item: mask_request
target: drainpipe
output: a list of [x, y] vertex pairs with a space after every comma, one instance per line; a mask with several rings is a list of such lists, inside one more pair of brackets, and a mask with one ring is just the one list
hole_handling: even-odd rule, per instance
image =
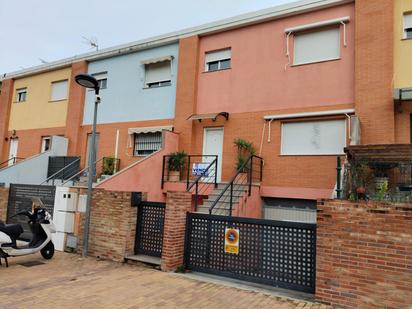
[[115, 152], [115, 156], [114, 169], [114, 173], [118, 172], [117, 171], [118, 166], [117, 165], [118, 154], [119, 138], [119, 129], [117, 129], [116, 134]]

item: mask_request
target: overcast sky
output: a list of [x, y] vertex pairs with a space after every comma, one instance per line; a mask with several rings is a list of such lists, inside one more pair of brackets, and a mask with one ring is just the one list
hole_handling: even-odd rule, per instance
[[296, 0], [159, 0], [155, 1], [127, 0], [36, 0], [0, 0], [0, 73], [6, 73], [41, 64], [41, 59], [45, 61], [52, 61], [92, 51], [83, 38], [96, 37], [100, 48], [105, 48], [206, 23], [241, 14], [295, 1]]

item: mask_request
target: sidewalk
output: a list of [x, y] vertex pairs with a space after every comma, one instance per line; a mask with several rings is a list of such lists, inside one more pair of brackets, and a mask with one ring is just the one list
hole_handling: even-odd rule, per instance
[[[294, 308], [328, 308], [323, 305], [318, 305], [301, 301], [294, 301], [253, 291], [231, 287], [209, 282], [204, 282], [158, 271], [148, 267], [116, 263], [107, 261], [98, 261], [92, 258], [84, 259], [74, 254], [59, 253], [50, 261], [45, 261], [39, 255], [19, 258], [10, 258], [10, 268], [0, 267], [0, 309], [23, 308], [119, 308], [277, 308], [281, 309]], [[44, 263], [30, 267], [22, 266], [21, 263], [34, 261]]]

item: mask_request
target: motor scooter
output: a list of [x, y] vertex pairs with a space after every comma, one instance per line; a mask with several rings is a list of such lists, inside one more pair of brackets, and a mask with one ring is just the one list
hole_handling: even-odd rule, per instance
[[18, 239], [24, 231], [22, 226], [19, 224], [5, 224], [0, 221], [0, 266], [2, 257], [6, 263], [6, 267], [8, 267], [8, 257], [23, 256], [40, 252], [44, 259], [51, 259], [54, 254], [54, 245], [52, 241], [52, 233], [56, 232], [51, 216], [46, 209], [40, 207], [30, 211], [23, 211], [16, 214], [12, 217], [21, 215], [25, 216], [29, 219], [28, 224], [33, 236], [31, 240], [28, 244], [22, 245], [18, 245]]

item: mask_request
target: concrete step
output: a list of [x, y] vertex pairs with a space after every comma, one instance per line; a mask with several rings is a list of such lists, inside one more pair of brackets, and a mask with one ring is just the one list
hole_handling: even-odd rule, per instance
[[130, 255], [125, 257], [126, 262], [128, 260], [129, 260], [141, 262], [154, 265], [161, 265], [161, 260], [159, 257], [155, 257], [146, 255], [139, 254], [137, 255]]

